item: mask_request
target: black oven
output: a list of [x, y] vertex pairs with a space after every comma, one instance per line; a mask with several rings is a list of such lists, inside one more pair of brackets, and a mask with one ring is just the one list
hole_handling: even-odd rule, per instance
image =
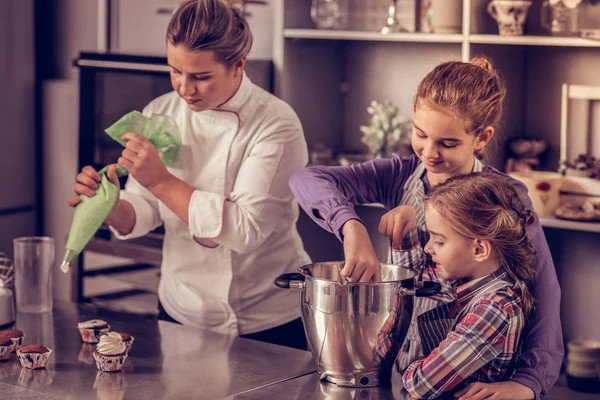
[[[79, 69], [79, 87], [80, 99], [79, 122], [79, 169], [89, 164], [99, 169], [108, 164], [115, 163], [122, 151], [123, 147], [105, 134], [104, 129], [110, 126], [126, 113], [135, 110], [141, 111], [153, 99], [172, 90], [166, 57], [82, 52], [74, 62]], [[78, 300], [83, 301], [88, 300], [83, 292], [83, 280], [88, 276], [101, 273], [112, 274], [147, 268], [155, 268], [160, 265], [163, 231], [161, 227], [142, 238], [125, 241], [116, 240], [106, 226], [101, 228], [85, 249], [97, 253], [118, 256], [135, 260], [137, 264], [124, 266], [113, 266], [105, 270], [87, 270], [81, 257], [79, 264]], [[255, 84], [272, 92], [272, 62], [268, 60], [247, 60], [246, 73]], [[121, 181], [122, 187], [126, 181]]]

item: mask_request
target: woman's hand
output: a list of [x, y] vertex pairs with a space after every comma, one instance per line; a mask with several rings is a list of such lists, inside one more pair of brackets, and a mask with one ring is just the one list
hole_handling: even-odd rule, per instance
[[392, 240], [392, 248], [396, 250], [400, 249], [403, 237], [408, 233], [412, 227], [416, 226], [416, 212], [414, 208], [410, 206], [402, 205], [404, 206], [399, 206], [391, 210], [382, 216], [379, 226], [379, 232]]
[[357, 220], [349, 220], [342, 226], [342, 233], [344, 237], [344, 244], [345, 264], [340, 273], [351, 282], [368, 282], [372, 281], [381, 282], [381, 265], [376, 255], [367, 231], [363, 224]]
[[513, 381], [504, 381], [506, 382], [486, 383], [477, 382], [469, 385], [464, 389], [454, 394], [454, 397], [460, 400], [479, 400], [483, 399], [500, 400], [527, 400], [534, 399], [535, 395], [531, 389], [523, 385]]
[[[93, 197], [99, 187], [99, 182], [101, 181], [101, 177], [93, 167], [89, 166], [85, 166], [77, 176], [77, 182], [73, 188], [76, 195], [68, 200], [69, 206], [74, 207], [80, 202], [80, 196], [84, 195], [88, 197]], [[120, 185], [116, 172], [116, 165], [111, 165], [107, 171], [107, 176], [112, 183], [120, 189]]]
[[122, 156], [118, 159], [118, 163], [128, 171], [141, 185], [150, 190], [160, 182], [167, 179], [171, 176], [167, 169], [161, 160], [157, 150], [151, 142], [143, 136], [132, 132], [127, 132], [120, 137], [127, 141], [126, 146], [122, 153]]

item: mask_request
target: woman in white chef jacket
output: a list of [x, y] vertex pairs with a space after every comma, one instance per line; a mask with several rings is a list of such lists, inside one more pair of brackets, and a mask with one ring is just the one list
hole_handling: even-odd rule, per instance
[[[159, 290], [160, 318], [207, 329], [300, 348], [306, 347], [296, 292], [278, 289], [273, 282], [278, 275], [293, 271], [310, 261], [296, 229], [298, 208], [288, 184], [289, 177], [308, 162], [307, 148], [299, 119], [290, 106], [252, 83], [244, 72], [245, 61], [252, 44], [252, 37], [245, 19], [239, 11], [221, 0], [192, 0], [183, 4], [173, 16], [167, 30], [167, 55], [174, 91], [153, 100], [142, 112], [149, 117], [153, 113], [168, 114], [176, 120], [182, 135], [182, 146], [178, 160], [168, 169], [160, 160], [157, 151], [144, 137], [131, 132], [122, 136], [128, 142], [117, 162], [129, 171], [129, 179], [116, 205], [105, 221], [119, 239], [139, 238], [164, 223], [165, 233]], [[76, 194], [68, 203], [74, 207], [78, 202], [80, 194], [92, 195], [100, 178], [95, 170], [88, 166], [77, 175]], [[115, 166], [111, 166], [107, 176], [117, 185]]]

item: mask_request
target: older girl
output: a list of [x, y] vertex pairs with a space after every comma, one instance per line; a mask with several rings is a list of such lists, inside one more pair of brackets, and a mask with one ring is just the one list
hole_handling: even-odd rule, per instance
[[[287, 104], [253, 84], [243, 70], [252, 44], [252, 35], [242, 13], [222, 0], [189, 0], [182, 4], [170, 21], [166, 36], [167, 55], [173, 91], [154, 100], [144, 108], [144, 115], [168, 114], [176, 120], [182, 134], [182, 147], [177, 162], [168, 169], [162, 164], [154, 147], [142, 136], [132, 133], [123, 134], [127, 144], [117, 163], [129, 171], [129, 179], [116, 205], [105, 221], [119, 239], [139, 238], [163, 223], [165, 228], [159, 297], [160, 318], [219, 332], [303, 348], [306, 344], [296, 296], [292, 292], [278, 290], [272, 282], [281, 273], [294, 271], [298, 265], [310, 262], [295, 226], [299, 210], [287, 183], [292, 173], [306, 165], [308, 156], [301, 125], [295, 113]], [[97, 172], [89, 165], [77, 176], [76, 195], [68, 203], [74, 207], [78, 202], [80, 194], [93, 195], [99, 179]], [[115, 171], [111, 166], [107, 176], [118, 186]]]
[[[455, 175], [482, 171], [500, 174], [515, 186], [526, 208], [531, 210], [532, 206], [525, 185], [502, 174], [490, 166], [483, 166], [479, 158], [485, 148], [492, 139], [503, 111], [503, 101], [506, 94], [505, 86], [489, 61], [475, 58], [471, 63], [449, 62], [439, 65], [425, 77], [419, 85], [414, 101], [415, 111], [412, 138], [412, 145], [415, 155], [405, 159], [396, 158], [376, 160], [347, 167], [309, 167], [298, 172], [291, 178], [291, 186], [301, 206], [314, 221], [343, 240], [346, 264], [342, 272], [352, 281], [380, 280], [380, 266], [366, 229], [355, 212], [354, 205], [368, 203], [381, 203], [390, 211], [382, 217], [378, 230], [392, 239], [392, 245], [397, 249], [406, 230], [407, 209], [415, 209], [420, 242], [423, 246], [429, 238], [422, 199], [432, 187]], [[536, 272], [532, 284], [532, 292], [537, 300], [536, 307], [531, 314], [516, 372], [511, 381], [499, 383], [488, 389], [499, 393], [500, 398], [525, 399], [543, 396], [557, 379], [563, 355], [562, 333], [559, 314], [560, 293], [553, 262], [538, 219], [528, 229], [532, 244], [536, 252], [534, 263]], [[411, 328], [400, 350], [399, 356], [404, 367], [423, 354], [421, 340], [416, 329]], [[434, 300], [419, 298], [415, 303], [413, 317], [438, 305]], [[470, 391], [464, 398], [480, 399], [485, 397], [472, 396]]]

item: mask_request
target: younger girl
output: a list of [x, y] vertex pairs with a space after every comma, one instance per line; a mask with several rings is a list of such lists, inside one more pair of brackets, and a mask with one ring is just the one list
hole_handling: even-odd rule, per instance
[[[474, 173], [448, 179], [424, 199], [426, 221], [431, 237], [424, 249], [432, 258], [432, 267], [417, 240], [416, 218], [409, 222], [411, 229], [400, 249], [392, 251], [393, 261], [405, 267], [422, 270], [426, 279], [437, 281], [451, 281], [456, 300], [441, 305], [418, 316], [416, 322], [423, 345], [424, 357], [412, 362], [404, 372], [397, 364], [393, 367], [392, 376], [396, 384], [402, 372], [403, 387], [414, 397], [422, 399], [436, 398], [444, 392], [453, 391], [473, 382], [494, 382], [510, 379], [514, 371], [526, 316], [532, 308], [533, 298], [526, 284], [533, 278], [533, 251], [526, 229], [534, 220], [532, 212], [525, 209], [514, 187], [498, 174]], [[388, 335], [384, 340], [394, 340]]]

